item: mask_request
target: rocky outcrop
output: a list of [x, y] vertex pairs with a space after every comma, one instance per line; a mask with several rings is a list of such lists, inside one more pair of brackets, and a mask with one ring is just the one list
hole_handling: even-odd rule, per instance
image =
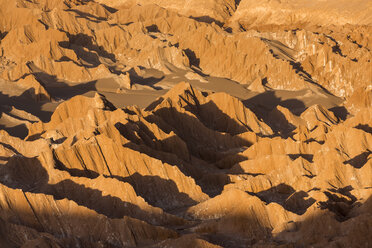
[[[239, 100], [224, 93], [208, 93], [199, 91], [187, 83], [181, 83], [144, 110], [134, 107], [117, 109], [102, 95], [97, 94], [92, 98], [77, 96], [59, 105], [48, 123], [37, 122], [29, 125], [29, 134], [25, 141], [2, 133], [1, 144], [2, 167], [0, 171], [3, 202], [3, 225], [10, 229], [19, 228], [33, 239], [15, 238], [15, 242], [47, 242], [41, 232], [54, 236], [49, 242], [55, 242], [60, 245], [73, 244], [78, 240], [87, 246], [102, 242], [113, 242], [123, 247], [144, 244], [152, 244], [158, 247], [166, 244], [172, 247], [187, 238], [179, 230], [186, 229], [194, 234], [189, 242], [202, 247], [209, 247], [220, 234], [224, 236], [216, 243], [222, 245], [231, 238], [234, 245], [261, 244], [256, 240], [268, 240], [263, 244], [277, 244], [282, 241], [298, 245], [314, 244], [313, 240], [299, 239], [291, 234], [304, 235], [319, 228], [317, 218], [326, 219], [329, 224], [343, 230], [360, 216], [369, 216], [365, 211], [354, 215], [370, 195], [371, 155], [372, 135], [363, 125], [371, 118], [350, 117], [345, 121], [340, 120], [330, 111], [319, 105], [310, 106], [300, 116], [296, 116], [284, 107], [278, 107], [272, 111], [273, 119], [266, 124]], [[318, 244], [322, 244], [324, 236], [341, 237], [324, 229]], [[279, 114], [282, 122], [274, 123]], [[348, 244], [353, 239], [341, 239]], [[114, 232], [115, 238], [109, 238]]]
[[210, 0], [206, 1], [152, 0], [64, 0], [0, 0], [0, 247], [314, 247], [369, 247], [371, 243], [372, 223], [371, 203], [372, 169], [371, 21], [369, 1], [252, 1]]

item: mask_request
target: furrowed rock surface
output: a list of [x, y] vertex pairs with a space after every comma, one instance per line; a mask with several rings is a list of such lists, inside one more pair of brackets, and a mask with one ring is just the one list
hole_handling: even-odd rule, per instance
[[177, 0], [16, 0], [12, 1], [0, 0], [0, 247], [79, 247], [83, 248], [152, 247], [197, 247], [204, 248], [225, 247], [370, 247], [372, 228], [372, 35], [371, 0], [346, 1], [242, 0], [181, 1]]

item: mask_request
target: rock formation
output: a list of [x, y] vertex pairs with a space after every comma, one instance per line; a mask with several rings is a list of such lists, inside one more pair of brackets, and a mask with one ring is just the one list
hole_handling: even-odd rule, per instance
[[0, 0], [0, 247], [267, 247], [370, 247], [372, 228], [372, 34], [371, 2], [367, 0], [350, 1], [232, 0], [187, 1], [171, 0], [61, 0]]

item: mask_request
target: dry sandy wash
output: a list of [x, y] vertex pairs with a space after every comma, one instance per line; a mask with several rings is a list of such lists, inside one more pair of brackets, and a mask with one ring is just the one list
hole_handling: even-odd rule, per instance
[[0, 248], [48, 248], [76, 247], [80, 248], [163, 247], [172, 248], [307, 247], [368, 248], [372, 246], [372, 0], [41, 0], [0, 0]]

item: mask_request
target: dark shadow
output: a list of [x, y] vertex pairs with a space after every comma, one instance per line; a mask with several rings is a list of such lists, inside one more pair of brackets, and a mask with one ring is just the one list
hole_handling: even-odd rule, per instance
[[272, 111], [275, 107], [279, 105], [289, 109], [291, 113], [299, 116], [302, 112], [306, 110], [306, 107], [302, 101], [295, 99], [291, 99], [283, 100], [275, 95], [275, 91], [266, 91], [255, 96], [247, 99], [243, 101], [244, 105], [253, 111], [258, 117], [262, 119], [266, 122], [268, 112]]
[[[193, 71], [194, 72], [199, 75], [203, 77], [209, 77], [209, 75], [204, 73], [203, 72], [199, 67], [193, 66], [191, 64], [191, 68]], [[207, 97], [206, 96], [209, 94], [206, 92], [201, 92], [203, 96]]]
[[286, 108], [293, 111], [291, 111], [291, 112], [296, 115], [300, 115], [302, 112], [306, 110], [306, 106], [300, 100], [294, 99], [288, 99], [283, 101], [282, 101], [277, 105], [279, 105]]
[[84, 206], [108, 217], [114, 219], [119, 219], [127, 216], [138, 219], [156, 225], [165, 224], [166, 220], [163, 216], [157, 216], [156, 214], [152, 214], [143, 210], [136, 205], [129, 202], [125, 202], [117, 197], [109, 195], [104, 196], [100, 190], [90, 188], [77, 183], [71, 180], [67, 179], [55, 184], [49, 186], [45, 193], [53, 195], [56, 200], [64, 199], [65, 198], [75, 202], [79, 205]]
[[16, 116], [11, 113], [11, 106], [19, 110], [21, 110], [31, 114], [31, 115], [36, 116], [41, 120], [45, 122], [50, 120], [52, 113], [51, 111], [43, 110], [42, 105], [46, 102], [36, 102], [34, 98], [34, 88], [24, 92], [18, 96], [12, 96], [6, 95], [0, 92], [0, 119], [3, 113], [4, 113], [14, 118], [20, 122], [18, 125], [16, 122], [14, 126], [13, 122], [6, 126], [4, 125], [0, 125], [0, 129], [6, 130], [10, 135], [18, 137], [23, 139], [27, 136], [28, 132], [26, 125], [22, 122], [26, 121], [32, 123], [36, 121], [25, 119], [21, 116]]
[[[231, 169], [235, 164], [239, 163], [248, 159], [248, 157], [243, 155], [239, 153], [234, 153], [236, 154], [232, 154], [225, 157], [213, 164], [216, 166], [221, 169]], [[244, 174], [245, 172], [241, 169], [236, 169], [235, 173], [236, 172], [238, 174]]]
[[311, 163], [313, 163], [313, 159], [314, 155], [312, 154], [287, 154], [290, 158], [291, 160], [295, 160], [300, 157], [306, 160]]
[[[115, 126], [122, 136], [131, 141], [130, 143], [125, 144], [126, 147], [130, 147], [135, 150], [139, 149], [146, 154], [151, 153], [150, 157], [154, 157], [171, 164], [176, 164], [180, 162], [179, 159], [190, 162], [190, 156], [186, 149], [186, 145], [180, 138], [175, 135], [162, 140], [158, 140], [150, 129], [140, 121], [136, 122], [129, 121], [128, 123], [124, 124], [119, 122], [115, 124]], [[166, 157], [162, 156], [162, 153], [169, 153]], [[132, 147], [132, 144], [136, 144], [137, 146]], [[176, 159], [172, 159], [173, 156]], [[141, 146], [143, 145], [146, 147]], [[152, 150], [153, 152], [149, 151]]]
[[272, 129], [274, 133], [277, 133], [284, 138], [287, 138], [292, 136], [293, 135], [293, 131], [297, 128], [296, 126], [288, 122], [288, 121], [284, 114], [276, 109], [273, 109], [272, 111], [268, 113], [268, 119], [266, 124], [268, 124]]
[[[125, 147], [157, 159], [172, 166], [175, 166], [186, 176], [192, 177], [195, 181], [197, 185], [201, 186], [202, 191], [210, 196], [213, 196], [222, 191], [224, 185], [228, 183], [227, 176], [222, 174], [218, 174], [219, 182], [223, 181], [223, 183], [210, 185], [212, 181], [203, 179], [206, 174], [211, 175], [213, 168], [217, 173], [218, 170], [210, 166], [208, 167], [197, 162], [189, 153], [186, 143], [177, 136], [175, 135], [159, 141], [148, 128], [140, 122], [129, 122], [125, 124], [119, 122], [115, 124], [115, 126], [123, 137], [131, 141], [123, 145]], [[223, 176], [227, 180], [221, 180]]]
[[354, 167], [355, 168], [359, 169], [363, 167], [371, 158], [368, 157], [372, 154], [372, 151], [368, 150], [360, 154], [349, 160], [343, 162], [343, 164], [348, 164]]
[[68, 137], [64, 137], [54, 140], [54, 139], [52, 136], [50, 139], [53, 144], [62, 144], [67, 138]]
[[70, 85], [60, 81], [54, 76], [48, 74], [44, 72], [40, 71], [41, 72], [34, 72], [33, 74], [39, 82], [42, 82], [45, 88], [53, 98], [66, 100], [78, 95], [82, 95], [88, 92], [93, 91], [97, 91], [96, 85], [97, 81], [96, 80], [84, 83], [78, 83], [74, 85]]
[[351, 186], [345, 186], [347, 187], [336, 189], [329, 189], [329, 191], [325, 191], [324, 194], [328, 197], [328, 201], [319, 202], [318, 204], [321, 209], [327, 209], [334, 213], [335, 213], [336, 220], [337, 220], [341, 222], [345, 221], [350, 218], [349, 217], [348, 215], [357, 199], [354, 195], [350, 194], [353, 189], [353, 187]]
[[21, 155], [20, 154], [15, 148], [8, 144], [1, 142], [0, 141], [0, 145], [1, 145], [7, 149], [10, 150], [17, 155]]
[[[144, 198], [148, 202], [152, 205], [160, 207], [166, 210], [177, 207], [190, 206], [195, 204], [196, 202], [190, 198], [186, 193], [179, 192], [177, 185], [170, 179], [164, 179], [154, 175], [141, 175], [136, 172], [130, 176], [114, 173], [119, 170], [112, 167], [111, 169], [104, 156], [100, 147], [98, 146], [102, 156], [103, 156], [102, 166], [105, 170], [101, 173], [96, 164], [88, 163], [89, 158], [86, 158], [93, 155], [89, 154], [85, 154], [75, 153], [76, 158], [80, 163], [72, 165], [67, 165], [63, 164], [56, 153], [53, 154], [56, 168], [57, 169], [69, 172], [73, 176], [92, 178], [97, 178], [100, 174], [108, 178], [115, 178], [120, 181], [130, 183], [134, 188], [137, 194]], [[123, 161], [123, 163], [132, 163], [128, 161]]]
[[14, 136], [22, 139], [26, 137], [28, 135], [28, 131], [29, 131], [25, 124], [19, 124], [19, 125], [8, 127], [10, 126], [0, 125], [0, 130], [4, 130], [12, 136]]
[[75, 53], [78, 58], [79, 59], [88, 63], [78, 63], [74, 61], [67, 57], [63, 57], [58, 60], [55, 61], [58, 62], [62, 62], [67, 61], [71, 62], [80, 67], [93, 68], [99, 66], [100, 64], [99, 58], [97, 54], [91, 52], [84, 49], [83, 48], [83, 47], [72, 44], [73, 45], [65, 45], [69, 43], [66, 42], [59, 42], [59, 45], [62, 47], [74, 50]]
[[[352, 39], [350, 35], [347, 35], [347, 39], [351, 42], [357, 45], [359, 47], [357, 48], [362, 48], [363, 46], [357, 42], [357, 41]], [[368, 49], [367, 47], [366, 49]]]
[[[93, 91], [97, 91], [96, 83], [97, 85], [97, 80], [92, 81], [73, 84], [68, 84], [60, 80], [55, 76], [47, 73], [43, 71], [31, 62], [26, 65], [30, 68], [30, 70], [35, 77], [37, 81], [41, 84], [54, 99], [59, 100], [66, 100], [78, 95], [82, 95], [88, 92]], [[52, 113], [45, 118], [39, 118], [44, 122], [50, 121], [50, 117]], [[35, 115], [39, 117], [39, 115]]]
[[190, 16], [190, 18], [196, 20], [196, 21], [205, 23], [210, 24], [214, 23], [220, 27], [223, 27], [223, 23], [209, 16], [204, 16], [196, 17]]
[[122, 110], [127, 114], [132, 115], [136, 115], [138, 114], [134, 111], [127, 108], [122, 108]]
[[346, 57], [342, 52], [338, 42], [332, 37], [328, 35], [324, 35], [328, 38], [334, 42], [335, 44], [336, 45], [332, 46], [332, 52], [339, 55], [343, 57]]
[[71, 176], [80, 177], [84, 177], [92, 179], [97, 178], [99, 175], [100, 174], [92, 170], [89, 170], [83, 163], [82, 161], [81, 167], [82, 165], [82, 169], [70, 168], [67, 167], [59, 160], [57, 155], [53, 149], [53, 158], [55, 162], [55, 169], [68, 172]]
[[[215, 232], [206, 233], [202, 234], [203, 239], [212, 244], [218, 247], [227, 248], [235, 248], [242, 247], [240, 248], [257, 247], [269, 247], [271, 245], [265, 246], [262, 240], [272, 240], [271, 229], [265, 226], [261, 225], [259, 221], [255, 220], [255, 216], [237, 215], [236, 216], [226, 217], [223, 221], [229, 228], [229, 229], [233, 227], [236, 230], [232, 231], [221, 231], [225, 229], [223, 224], [218, 224], [219, 220], [214, 224], [221, 229]], [[239, 231], [239, 233], [235, 232]]]
[[56, 87], [50, 88], [50, 92], [55, 98], [60, 99], [67, 100], [73, 97], [78, 95], [82, 95], [88, 92], [95, 91], [97, 91], [96, 85], [97, 81], [94, 81], [96, 80], [84, 83], [79, 83], [75, 85], [70, 85], [64, 84], [66, 85], [61, 85], [61, 87]]
[[[216, 131], [221, 132], [228, 133], [232, 135], [235, 135], [249, 131], [253, 132], [251, 128], [246, 123], [240, 122], [242, 121], [232, 119], [232, 118], [221, 111], [218, 107], [213, 101], [209, 101], [198, 108], [198, 113], [192, 111], [192, 108], [187, 108], [191, 105], [189, 105], [185, 109], [190, 111], [197, 115], [202, 123], [209, 128]], [[246, 145], [251, 145], [247, 143]]]
[[350, 185], [342, 188], [333, 188], [327, 189], [331, 192], [338, 193], [343, 195], [349, 198], [350, 198], [351, 202], [353, 202], [353, 203], [357, 201], [357, 199], [353, 194], [352, 196], [351, 192], [354, 188]]
[[[135, 220], [138, 219], [154, 225], [184, 225], [185, 221], [180, 218], [170, 220], [168, 216], [160, 212], [156, 213], [144, 211], [132, 203], [123, 201], [119, 198], [108, 195], [104, 197], [100, 190], [90, 188], [76, 183], [69, 179], [55, 184], [48, 184], [49, 176], [47, 171], [36, 158], [17, 157], [12, 159], [4, 166], [0, 166], [0, 180], [3, 185], [13, 189], [21, 189], [22, 191], [11, 191], [15, 195], [9, 195], [8, 203], [4, 202], [7, 206], [0, 213], [0, 242], [1, 246], [4, 238], [11, 237], [13, 241], [38, 241], [32, 243], [40, 245], [41, 237], [48, 237], [58, 243], [63, 241], [64, 245], [51, 247], [99, 247], [98, 243], [107, 247], [134, 247], [152, 243], [156, 243], [172, 237], [177, 237], [176, 233], [161, 232], [161, 237], [156, 236], [160, 233], [150, 234], [144, 234], [143, 228], [150, 230], [157, 228]], [[75, 204], [56, 202], [52, 201], [66, 198], [93, 211], [87, 211], [83, 208], [78, 208]], [[30, 233], [29, 237], [17, 238], [20, 236], [14, 234], [21, 232], [23, 236]], [[136, 219], [123, 218], [128, 216]], [[49, 198], [44, 195], [53, 197], [54, 199]], [[43, 232], [42, 236], [37, 232]]]
[[153, 111], [162, 101], [163, 103], [164, 98], [162, 97], [157, 98], [154, 102], [153, 102], [145, 108], [145, 111]]
[[[18, 156], [14, 156], [8, 159], [8, 163], [0, 168], [0, 182], [8, 187], [15, 189], [22, 189], [23, 192], [39, 193], [53, 196], [55, 200], [67, 199], [76, 202], [79, 206], [84, 206], [108, 217], [114, 219], [119, 219], [127, 216], [141, 220], [155, 225], [166, 224], [168, 220], [163, 214], [148, 212], [129, 202], [125, 202], [117, 197], [109, 195], [104, 196], [100, 190], [90, 188], [75, 182], [69, 179], [66, 179], [56, 184], [49, 184], [49, 175], [46, 169], [42, 166], [37, 158], [29, 158]], [[182, 223], [180, 218], [180, 223]]]
[[[51, 247], [55, 248], [70, 247], [90, 248], [95, 247], [115, 248], [122, 247], [147, 247], [151, 244], [159, 243], [169, 239], [173, 239], [179, 237], [177, 233], [167, 228], [161, 228], [128, 218], [116, 219], [111, 219], [80, 207], [72, 207], [73, 210], [83, 211], [81, 212], [73, 212], [66, 206], [51, 206], [54, 208], [43, 206], [35, 207], [37, 196], [29, 193], [23, 193], [22, 195], [17, 194], [18, 198], [25, 200], [26, 204], [20, 207], [19, 203], [12, 204], [13, 209], [5, 209], [0, 214], [0, 244], [2, 248], [25, 247]], [[56, 209], [57, 212], [50, 211]]]
[[231, 27], [227, 27], [223, 29], [225, 30], [224, 31], [230, 34], [234, 31], [233, 30]]
[[153, 32], [160, 33], [160, 30], [159, 30], [157, 25], [155, 24], [151, 25], [146, 27], [147, 32]]
[[300, 62], [296, 62], [290, 61], [290, 64], [297, 74], [299, 73], [303, 73], [306, 77], [306, 78], [311, 79], [311, 75], [305, 71]]
[[268, 80], [266, 76], [265, 78], [262, 79], [261, 82], [263, 86], [266, 86], [268, 84]]
[[191, 50], [188, 48], [184, 50], [183, 50], [185, 54], [188, 58], [190, 63], [190, 66], [194, 66], [198, 68], [199, 68], [200, 64], [200, 59], [196, 56], [195, 52]]
[[[252, 130], [247, 124], [237, 119], [233, 119], [229, 116], [220, 110], [218, 106], [212, 101], [206, 102], [208, 103], [201, 104], [196, 96], [195, 91], [193, 87], [192, 87], [184, 92], [190, 100], [187, 99], [180, 95], [179, 98], [179, 103], [182, 103], [184, 109], [194, 114], [203, 125], [209, 129], [221, 133], [228, 133], [232, 135], [232, 136]], [[248, 146], [252, 145], [248, 142], [244, 142], [244, 145]]]
[[[336, 213], [336, 220], [339, 222], [332, 221], [333, 216], [327, 211], [318, 211], [318, 214], [312, 215], [304, 220], [294, 223], [293, 227], [290, 227], [278, 234], [277, 234], [275, 239], [282, 244], [288, 244], [288, 247], [320, 247], [324, 246], [333, 247], [369, 247], [369, 245], [372, 241], [372, 236], [370, 235], [369, 222], [371, 212], [372, 200], [371, 195], [364, 203], [358, 202], [354, 202], [354, 205], [343, 210], [342, 204], [350, 205], [342, 201], [338, 201], [338, 206], [333, 206]], [[353, 211], [345, 210], [350, 207]], [[350, 220], [346, 222], [342, 222], [346, 219]], [[340, 230], [345, 230], [341, 232], [345, 234], [340, 234]], [[346, 213], [346, 217], [342, 215]]]
[[[211, 195], [210, 190], [207, 190], [208, 186], [200, 181], [202, 176], [208, 173], [204, 170], [216, 169], [213, 165], [208, 166], [202, 165], [195, 166], [192, 161], [201, 153], [199, 148], [197, 154], [190, 153], [189, 149], [192, 145], [177, 134], [177, 130], [169, 125], [156, 115], [147, 115], [147, 121], [156, 125], [164, 132], [169, 134], [173, 131], [175, 134], [164, 139], [159, 140], [154, 136], [153, 131], [148, 128], [142, 121], [130, 121], [124, 124], [119, 122], [115, 124], [115, 126], [122, 136], [129, 140], [124, 146], [133, 150], [146, 154], [151, 157], [156, 158], [173, 166], [177, 166], [184, 175], [193, 177], [197, 183], [202, 189], [204, 193]], [[239, 150], [224, 152], [221, 147], [216, 147], [216, 150], [214, 151], [205, 146], [202, 151], [209, 150], [210, 154], [214, 153], [219, 155], [211, 155], [214, 157], [219, 156], [213, 161], [218, 161], [215, 166], [219, 167], [219, 165], [225, 166], [231, 160], [222, 161], [226, 157], [232, 154], [239, 152]], [[235, 146], [239, 146], [239, 144], [250, 145], [250, 143], [241, 139], [227, 135], [225, 135], [227, 139], [232, 139]], [[224, 135], [213, 130], [207, 129], [211, 134], [219, 136], [222, 140]], [[190, 117], [198, 123], [197, 125], [202, 125], [199, 120], [191, 117]], [[184, 131], [185, 137], [189, 137], [189, 135]], [[218, 187], [221, 191], [224, 184]], [[187, 120], [179, 120], [183, 123]], [[225, 149], [230, 149], [230, 147], [226, 147]], [[189, 116], [185, 114], [184, 117]], [[229, 182], [225, 180], [227, 184]]]
[[0, 167], [0, 179], [1, 183], [9, 187], [14, 189], [19, 188], [25, 191], [32, 192], [37, 192], [39, 189], [44, 187], [48, 182], [49, 176], [45, 168], [42, 166], [37, 158], [28, 158], [21, 156], [11, 156], [6, 165]]
[[[12, 116], [12, 115], [12, 114], [8, 112], [12, 109], [10, 108], [13, 107], [19, 110], [22, 110], [40, 118], [42, 121], [44, 115], [49, 116], [51, 115], [51, 112], [42, 110], [40, 106], [46, 102], [44, 101], [38, 101], [40, 102], [35, 101], [34, 97], [36, 96], [34, 92], [36, 91], [32, 88], [31, 89], [24, 91], [21, 95], [17, 96], [12, 96], [6, 95], [1, 92], [0, 93], [0, 111], [4, 112]], [[14, 119], [15, 118], [22, 120], [29, 120], [27, 119], [22, 119], [22, 117], [16, 116], [13, 115]], [[47, 98], [44, 94], [43, 96], [39, 96], [42, 98], [46, 99]], [[8, 109], [9, 111], [6, 110]]]
[[343, 106], [338, 106], [336, 107], [331, 108], [328, 110], [332, 111], [337, 118], [342, 120], [344, 121], [346, 120], [348, 115], [349, 115], [349, 113], [345, 107]]
[[108, 11], [112, 14], [118, 11], [118, 9], [114, 8], [111, 7], [101, 3], [100, 5], [102, 6]]
[[313, 139], [315, 138], [311, 138], [306, 140], [305, 139], [304, 143], [308, 144], [312, 142], [315, 142], [321, 145], [322, 145], [326, 142], [324, 141], [320, 141]]
[[79, 10], [75, 9], [68, 9], [65, 11], [70, 12], [74, 12], [77, 16], [74, 18], [80, 18], [87, 19], [87, 20], [92, 22], [99, 23], [102, 21], [106, 21], [107, 19], [105, 18], [96, 16], [89, 13], [83, 12]]
[[249, 192], [249, 194], [259, 197], [260, 199], [268, 204], [272, 202], [278, 203], [285, 209], [294, 213], [301, 215], [305, 213], [308, 208], [316, 202], [316, 200], [312, 198], [308, 198], [309, 196], [307, 192], [301, 191], [296, 191], [290, 186], [283, 183], [278, 185], [267, 190], [256, 193]]
[[[260, 173], [252, 173], [246, 172], [240, 167], [235, 169], [233, 170], [235, 171], [229, 171], [228, 174], [231, 175], [245, 175], [255, 177], [264, 175], [266, 174]], [[247, 158], [243, 160], [243, 161], [248, 159]]]
[[[178, 111], [173, 107], [163, 107], [154, 112], [155, 116], [160, 117], [162, 121], [160, 122], [155, 118], [151, 116], [145, 117], [148, 122], [154, 123], [165, 132], [169, 133], [172, 131], [186, 143], [190, 154], [207, 162], [215, 162], [220, 160], [227, 155], [231, 155], [228, 151], [234, 148], [245, 146], [251, 146], [250, 142], [243, 139], [238, 136], [232, 136], [227, 133], [225, 134], [209, 128], [202, 123], [199, 119], [190, 115]], [[166, 126], [162, 123], [165, 122]]]
[[[101, 46], [99, 46], [94, 42], [92, 37], [82, 33], [76, 34], [71, 34], [65, 31], [70, 41], [63, 41], [59, 42], [60, 46], [67, 49], [72, 49], [79, 58], [89, 63], [94, 67], [98, 66], [100, 64], [98, 56], [103, 57], [109, 59], [114, 62], [116, 61], [114, 54], [108, 52]], [[89, 50], [97, 52], [97, 54], [89, 51]]]
[[360, 130], [364, 130], [362, 131], [372, 134], [372, 127], [371, 127], [367, 124], [358, 124], [358, 125], [353, 128], [355, 128]]
[[27, 137], [26, 141], [34, 141], [41, 138], [41, 137], [45, 132], [46, 131], [42, 131], [41, 133], [34, 134], [28, 137]]
[[[32, 63], [27, 63], [28, 66], [38, 82], [43, 85], [43, 86], [54, 99], [59, 100], [66, 100], [71, 98], [77, 95], [82, 95], [88, 92], [97, 91], [96, 83], [97, 85], [97, 80], [92, 81], [73, 84], [68, 84], [58, 79], [56, 76], [46, 73]], [[51, 114], [46, 118], [39, 118], [44, 122], [49, 122]], [[35, 115], [39, 117], [39, 115]]]
[[40, 23], [44, 26], [45, 30], [48, 30], [49, 29], [49, 25], [48, 25], [41, 20], [39, 18], [38, 21]]
[[132, 67], [128, 72], [130, 77], [131, 82], [134, 84], [142, 85], [144, 86], [148, 86], [156, 90], [161, 90], [162, 88], [154, 85], [161, 81], [165, 78], [165, 76], [157, 77], [147, 77], [147, 78], [139, 76]]
[[177, 186], [173, 180], [160, 178], [159, 176], [148, 175], [144, 176], [136, 172], [128, 177], [124, 177], [113, 175], [112, 177], [124, 182], [130, 183], [133, 187], [138, 195], [145, 199], [150, 205], [161, 208], [165, 211], [169, 211], [176, 208], [186, 207], [194, 205], [198, 203], [192, 199], [185, 193], [179, 191]]
[[1, 32], [0, 30], [0, 40], [4, 39], [5, 37], [8, 33], [9, 32]]
[[282, 106], [286, 108], [295, 115], [299, 116], [302, 112], [306, 110], [306, 107], [302, 101], [295, 99], [291, 99], [283, 100], [275, 95], [275, 91], [266, 91], [255, 96], [247, 99], [242, 102], [248, 108], [254, 112], [257, 117], [265, 123], [270, 126], [273, 131], [283, 137], [286, 138], [292, 135], [291, 133], [295, 128], [292, 124], [287, 121], [283, 114], [278, 111], [274, 111], [277, 106]]
[[[50, 246], [55, 247], [143, 247], [151, 245], [162, 247], [161, 241], [177, 237], [176, 233], [172, 235], [153, 230], [151, 226], [142, 226], [140, 222], [122, 217], [129, 216], [156, 225], [158, 224], [178, 230], [180, 235], [191, 233], [196, 233], [209, 242], [224, 247], [246, 247], [257, 246], [264, 247], [277, 246], [300, 247], [317, 246], [316, 242], [325, 243], [333, 246], [358, 247], [367, 247], [371, 238], [368, 228], [372, 197], [368, 198], [362, 205], [352, 193], [352, 186], [328, 189], [324, 194], [328, 197], [327, 201], [319, 203], [319, 207], [331, 211], [339, 222], [329, 220], [335, 217], [326, 211], [320, 211], [318, 216], [312, 213], [300, 222], [283, 223], [283, 225], [294, 223], [283, 232], [272, 236], [272, 227], [266, 224], [275, 216], [270, 215], [270, 220], [247, 214], [228, 214], [224, 216], [211, 217], [196, 228], [178, 229], [168, 223], [165, 215], [147, 212], [130, 203], [110, 195], [104, 195], [102, 191], [75, 182], [71, 179], [64, 180], [56, 184], [49, 184], [49, 176], [47, 170], [42, 166], [37, 158], [29, 158], [14, 156], [6, 166], [0, 166], [0, 182], [8, 187], [15, 189], [23, 189], [23, 191], [14, 191], [3, 199], [3, 204], [10, 204], [0, 211], [0, 246], [5, 238], [12, 237], [12, 241], [17, 242], [21, 231], [22, 241], [35, 241], [42, 241], [41, 237], [60, 242], [60, 246]], [[297, 192], [290, 186], [283, 184], [266, 191], [259, 192], [266, 203], [277, 202], [285, 208], [294, 209], [296, 213], [308, 206], [311, 199], [305, 200], [308, 195], [302, 191]], [[133, 178], [123, 178], [119, 180], [133, 180], [149, 194], [154, 198], [158, 197], [165, 201], [171, 197], [166, 196], [167, 188], [156, 188], [152, 182], [158, 180], [151, 177], [144, 179], [142, 175], [133, 175]], [[100, 216], [93, 212], [77, 212], [74, 205], [60, 204], [54, 205], [52, 200], [41, 202], [37, 205], [39, 199], [44, 198], [30, 193], [52, 195], [56, 200], [66, 198], [107, 217]], [[342, 234], [346, 233], [350, 236], [340, 236], [340, 229]], [[19, 247], [23, 243], [18, 243], [13, 247]], [[170, 186], [166, 181], [164, 187]], [[314, 242], [314, 235], [318, 236]], [[38, 232], [42, 232], [40, 238]]]

